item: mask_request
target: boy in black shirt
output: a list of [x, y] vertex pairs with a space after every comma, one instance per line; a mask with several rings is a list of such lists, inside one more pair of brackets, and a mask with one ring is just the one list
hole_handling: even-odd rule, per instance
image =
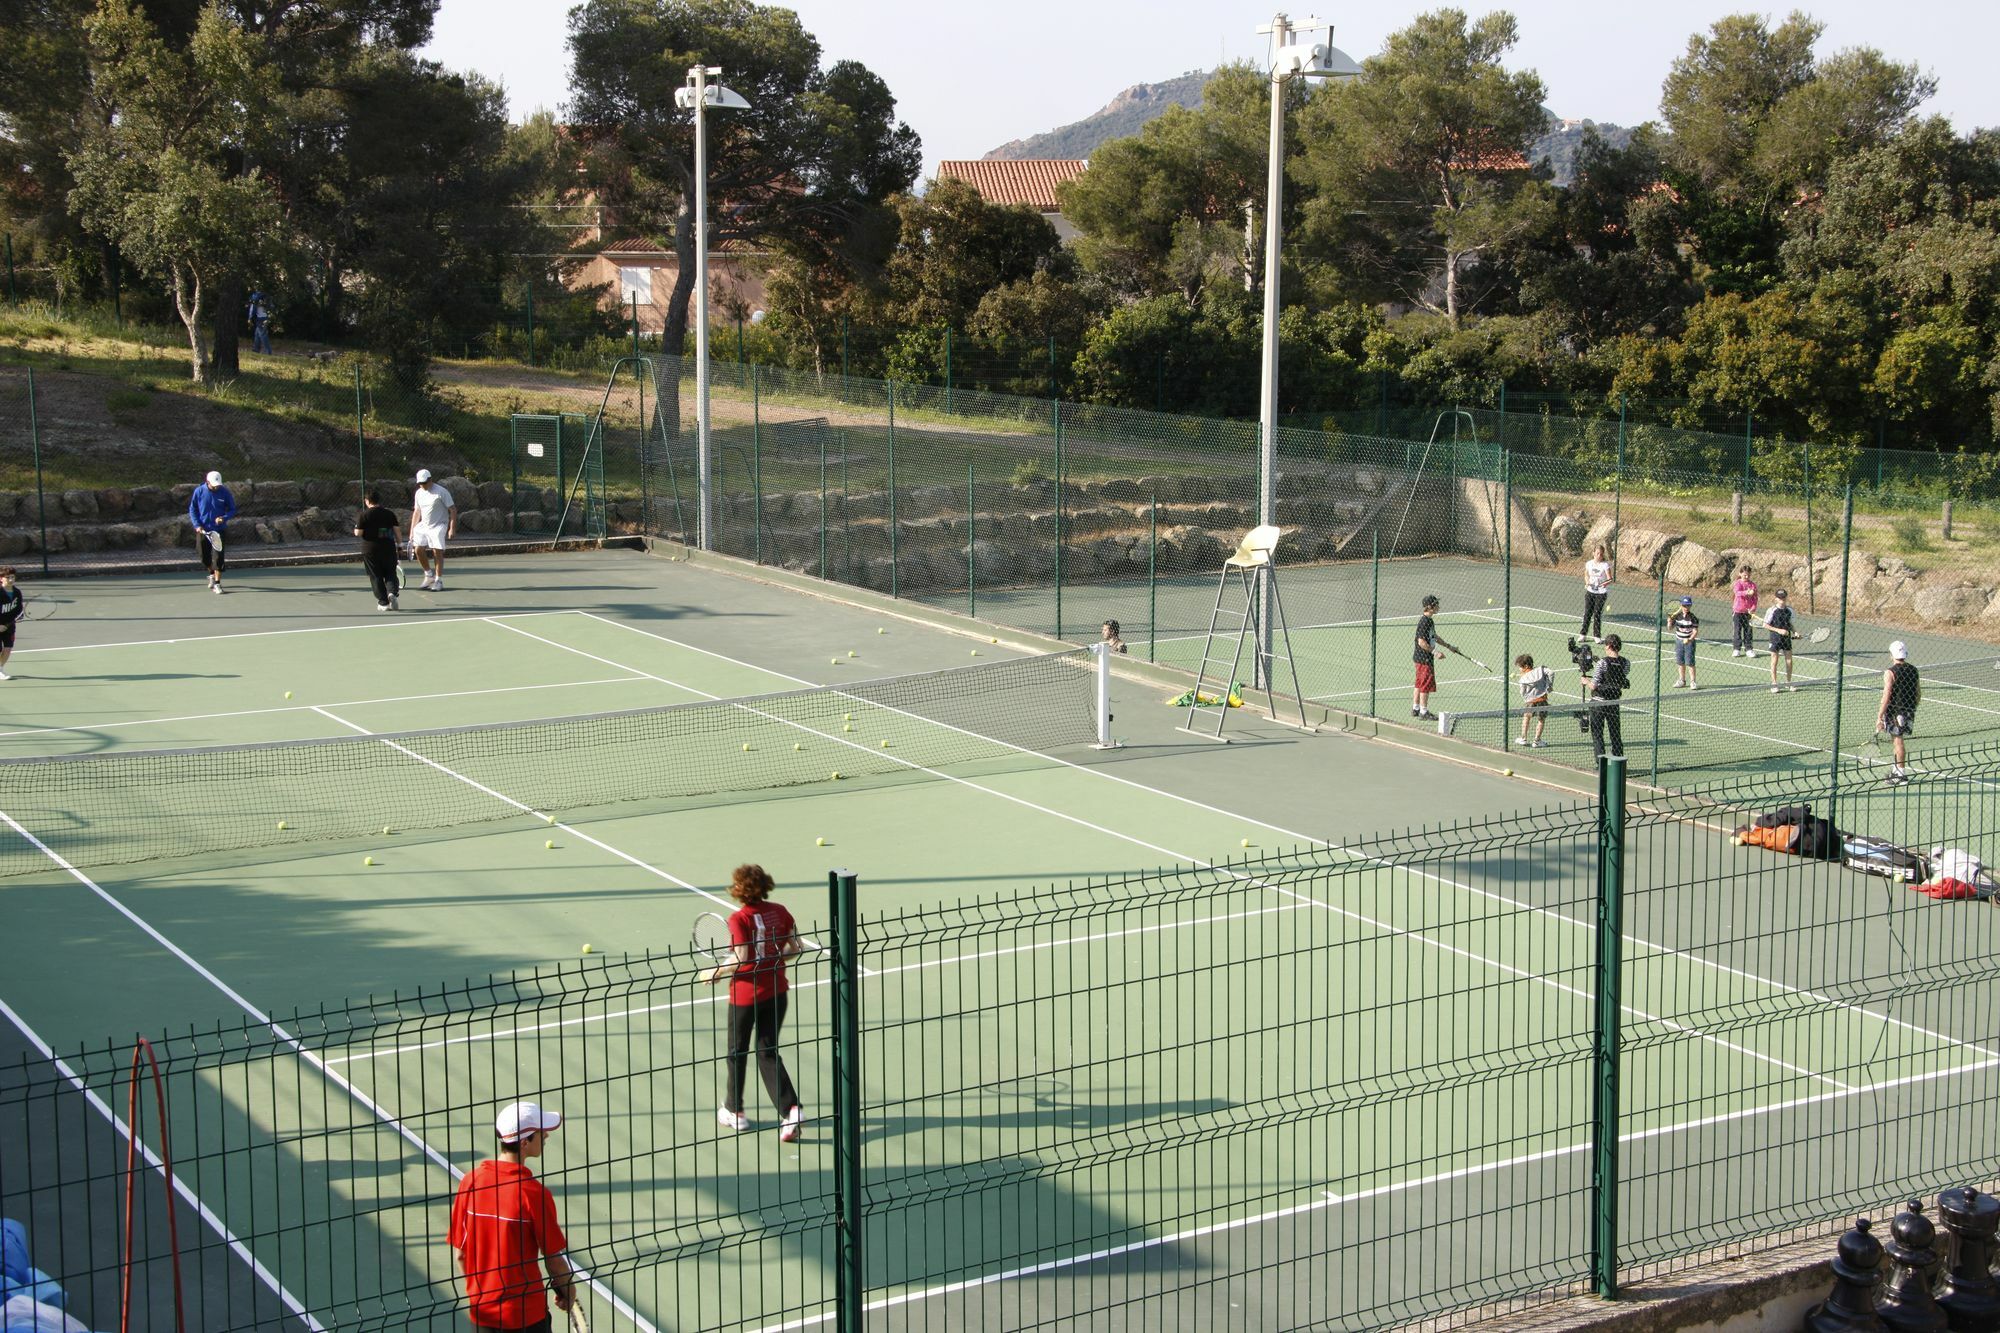
[[[1797, 692], [1793, 682], [1793, 644], [1795, 621], [1784, 590], [1774, 593], [1775, 603], [1766, 615], [1764, 622], [1769, 634], [1770, 677], [1772, 693], [1778, 693], [1783, 689]], [[1785, 685], [1781, 687], [1778, 681], [1779, 658], [1782, 654], [1785, 671]]]
[[1683, 596], [1673, 614], [1669, 617], [1668, 626], [1673, 633], [1677, 678], [1674, 688], [1699, 689], [1696, 670], [1696, 654], [1699, 635], [1699, 620], [1694, 611], [1691, 597]]
[[1906, 740], [1913, 734], [1915, 713], [1921, 700], [1920, 672], [1907, 659], [1907, 647], [1901, 640], [1890, 644], [1891, 666], [1884, 672], [1884, 686], [1875, 727], [1877, 733], [1886, 732], [1892, 740], [1894, 759], [1888, 781], [1892, 785], [1908, 782]]
[[0, 682], [12, 678], [3, 670], [14, 648], [17, 624], [24, 612], [24, 599], [16, 583], [16, 571], [13, 567], [0, 568]]
[[362, 539], [364, 564], [380, 611], [399, 610], [399, 581], [397, 547], [398, 521], [394, 513], [382, 505], [379, 491], [371, 491], [366, 498], [366, 507], [358, 519], [353, 534]]
[[1435, 715], [1428, 710], [1428, 697], [1438, 689], [1434, 667], [1436, 635], [1434, 613], [1440, 608], [1440, 600], [1431, 594], [1423, 599], [1414, 637], [1413, 658], [1415, 673], [1411, 716], [1420, 719], [1434, 719]]
[[1589, 722], [1595, 758], [1602, 761], [1607, 737], [1612, 755], [1622, 756], [1622, 715], [1617, 702], [1629, 684], [1629, 661], [1622, 657], [1622, 640], [1614, 633], [1604, 639], [1605, 653], [1598, 661], [1591, 677], [1585, 686], [1585, 699], [1603, 702], [1590, 708]]

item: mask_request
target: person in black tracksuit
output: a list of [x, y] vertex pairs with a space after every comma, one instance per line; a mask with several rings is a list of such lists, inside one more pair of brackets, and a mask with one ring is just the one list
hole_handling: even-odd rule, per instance
[[1875, 730], [1886, 733], [1892, 740], [1894, 760], [1888, 780], [1892, 786], [1908, 781], [1907, 756], [1907, 740], [1914, 732], [1914, 720], [1921, 697], [1920, 675], [1917, 668], [1907, 660], [1907, 647], [1901, 640], [1890, 644], [1891, 666], [1884, 672], [1884, 684]]
[[24, 612], [25, 602], [16, 581], [16, 570], [11, 567], [0, 568], [0, 681], [11, 679], [4, 668], [14, 648], [16, 635], [16, 627]]
[[353, 533], [362, 540], [364, 564], [379, 611], [398, 610], [400, 586], [398, 568], [397, 519], [394, 513], [382, 504], [379, 492], [370, 492], [366, 499], [366, 507], [358, 519]]
[[1629, 661], [1622, 657], [1622, 640], [1614, 633], [1603, 640], [1605, 650], [1585, 688], [1586, 700], [1601, 701], [1609, 706], [1592, 706], [1588, 714], [1594, 757], [1601, 762], [1604, 757], [1607, 737], [1611, 754], [1623, 757], [1621, 708], [1616, 704], [1629, 684]]

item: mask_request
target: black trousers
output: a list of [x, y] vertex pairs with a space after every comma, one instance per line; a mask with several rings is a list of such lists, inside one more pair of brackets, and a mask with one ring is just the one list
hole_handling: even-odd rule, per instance
[[1732, 648], [1739, 650], [1749, 650], [1753, 648], [1752, 613], [1745, 611], [1733, 612], [1733, 627]]
[[364, 553], [364, 564], [377, 605], [387, 605], [391, 595], [400, 592], [397, 555], [392, 548], [385, 554], [379, 554], [371, 550]]
[[1589, 717], [1594, 756], [1600, 760], [1604, 757], [1606, 739], [1608, 735], [1611, 755], [1623, 757], [1621, 709], [1616, 705], [1607, 707], [1595, 707], [1590, 710]]
[[218, 576], [224, 572], [226, 552], [217, 550], [206, 534], [198, 533], [196, 539], [204, 569], [211, 574]]
[[1608, 592], [1600, 593], [1586, 591], [1582, 624], [1579, 630], [1580, 635], [1595, 635], [1601, 638], [1603, 631], [1603, 613], [1608, 600]]
[[759, 1072], [772, 1103], [781, 1115], [800, 1103], [778, 1050], [778, 1041], [788, 1006], [788, 995], [780, 994], [774, 998], [745, 1005], [730, 1004], [728, 1012], [728, 1035], [726, 1109], [741, 1115], [751, 1039], [754, 1028]]

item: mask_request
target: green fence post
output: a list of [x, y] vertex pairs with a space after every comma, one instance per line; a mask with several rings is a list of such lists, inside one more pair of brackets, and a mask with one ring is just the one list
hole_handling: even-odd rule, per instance
[[1054, 338], [1051, 334], [1047, 339], [1047, 348], [1049, 367], [1049, 395], [1052, 399], [1058, 397], [1060, 392], [1058, 381], [1056, 346]]
[[1745, 435], [1743, 461], [1743, 488], [1746, 494], [1749, 492], [1752, 473], [1752, 464], [1754, 415], [1752, 410], [1746, 409]]
[[534, 311], [532, 279], [529, 279], [526, 289], [527, 361], [530, 368], [535, 367], [536, 363]]
[[5, 256], [8, 300], [10, 305], [17, 303], [13, 249], [11, 231], [5, 235]]
[[967, 547], [968, 553], [968, 617], [976, 619], [976, 606], [976, 462], [969, 457], [968, 462]]
[[1055, 437], [1055, 490], [1053, 514], [1055, 543], [1054, 562], [1055, 597], [1054, 620], [1054, 638], [1063, 638], [1063, 559], [1064, 547], [1063, 512], [1064, 460], [1061, 403], [1052, 403]]
[[1497, 442], [1504, 452], [1506, 441], [1507, 419], [1507, 387], [1503, 377], [1499, 384], [1498, 391], [1498, 419]]
[[888, 510], [889, 537], [891, 553], [891, 597], [900, 597], [899, 578], [899, 561], [894, 382], [889, 380], [886, 384], [887, 400], [887, 458], [889, 501]]
[[753, 366], [751, 380], [753, 396], [753, 429], [751, 479], [753, 490], [753, 543], [754, 563], [762, 564], [761, 540], [762, 536], [761, 433], [761, 380], [759, 367]]
[[1622, 536], [1622, 485], [1625, 466], [1627, 423], [1627, 398], [1621, 394], [1619, 401], [1619, 414], [1614, 485], [1614, 524], [1609, 555], [1615, 571]]
[[27, 368], [26, 381], [32, 455], [34, 467], [41, 555], [41, 572], [46, 577], [49, 572], [48, 526], [46, 519], [46, 501], [40, 450], [34, 369], [31, 363]]
[[1622, 906], [1626, 776], [1625, 761], [1622, 756], [1606, 756], [1601, 765], [1598, 810], [1598, 874], [1595, 929], [1596, 936], [1593, 1107], [1593, 1147], [1591, 1181], [1592, 1238], [1590, 1263], [1593, 1285], [1600, 1296], [1609, 1300], [1617, 1295], [1621, 1021], [1622, 1017]]
[[827, 479], [826, 454], [826, 432], [820, 431], [819, 436], [819, 542], [818, 575], [823, 581], [827, 579]]
[[[1511, 707], [1511, 679], [1509, 673], [1512, 667], [1511, 638], [1511, 584], [1512, 562], [1513, 498], [1511, 456], [1503, 450], [1501, 457], [1503, 492], [1502, 521], [1505, 525], [1503, 545], [1503, 640], [1502, 665], [1499, 671], [1501, 693], [1503, 753], [1509, 746], [1512, 732], [1505, 714]], [[1504, 401], [1504, 380], [1501, 393]]]
[[[1852, 550], [1853, 486], [1850, 482], [1844, 493], [1841, 588], [1835, 676], [1836, 682], [1845, 681], [1849, 600], [1849, 572]], [[1846, 691], [1838, 682], [1834, 691], [1833, 732], [1830, 749], [1831, 765], [1827, 820], [1838, 829], [1839, 773], [1843, 719], [1843, 702]]]
[[1816, 580], [1814, 567], [1815, 559], [1813, 523], [1811, 460], [1811, 445], [1807, 443], [1802, 445], [1802, 467], [1804, 487], [1806, 564], [1806, 586], [1808, 613], [1816, 612]]
[[[641, 541], [651, 537], [653, 530], [653, 514], [650, 495], [651, 463], [649, 446], [650, 432], [642, 411], [639, 419], [636, 451], [641, 498]], [[651, 363], [643, 361], [634, 368], [635, 377], [642, 383], [651, 371]], [[660, 415], [660, 396], [656, 382], [655, 387], [655, 418]]]
[[831, 974], [834, 1015], [832, 1039], [836, 1269], [836, 1328], [839, 1333], [861, 1333], [865, 1314], [864, 1219], [865, 1200], [861, 1151], [863, 1078], [860, 1015], [862, 969], [858, 955], [858, 910], [857, 875], [845, 869], [829, 870], [833, 951]]
[[[365, 450], [364, 404], [360, 363], [357, 359], [353, 372], [358, 479], [365, 495], [368, 489], [368, 477]], [[516, 483], [518, 483], [518, 463], [516, 463]]]
[[1148, 649], [1148, 662], [1156, 662], [1157, 628], [1157, 493], [1149, 497], [1148, 580], [1148, 620], [1149, 626]]
[[953, 412], [953, 388], [954, 380], [952, 331], [947, 325], [944, 336], [944, 410], [948, 413]]
[[1376, 713], [1379, 660], [1379, 579], [1380, 571], [1379, 524], [1371, 527], [1371, 568], [1370, 645], [1368, 668], [1369, 686], [1367, 715], [1372, 718]]
[[744, 364], [745, 358], [744, 325], [744, 319], [740, 313], [736, 319], [737, 329], [737, 363], [739, 367]]
[[1660, 766], [1660, 730], [1662, 706], [1666, 617], [1664, 565], [1657, 577], [1656, 594], [1655, 660], [1652, 708], [1651, 781], [1654, 786], [1658, 786]]
[[1884, 460], [1886, 445], [1886, 424], [1884, 416], [1878, 415], [1878, 439], [1876, 451], [1876, 471], [1875, 484], [1878, 495], [1882, 489], [1884, 481]]

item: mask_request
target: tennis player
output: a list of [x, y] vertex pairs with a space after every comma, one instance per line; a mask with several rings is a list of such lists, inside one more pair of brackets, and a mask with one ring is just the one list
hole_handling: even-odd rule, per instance
[[226, 527], [237, 511], [233, 493], [224, 485], [220, 472], [212, 470], [206, 474], [203, 485], [197, 487], [190, 497], [188, 515], [197, 536], [197, 543], [211, 593], [221, 594], [225, 561]]
[[1413, 645], [1414, 681], [1411, 717], [1422, 719], [1432, 719], [1436, 716], [1428, 710], [1428, 697], [1437, 691], [1435, 668], [1436, 629], [1434, 616], [1441, 606], [1439, 597], [1428, 595], [1422, 599], [1420, 616], [1416, 626]]
[[[1793, 640], [1795, 633], [1795, 619], [1785, 590], [1778, 590], [1773, 594], [1774, 604], [1765, 615], [1764, 624], [1768, 632], [1768, 649], [1770, 657], [1770, 691], [1777, 694], [1783, 690], [1797, 692], [1793, 681]], [[1781, 687], [1778, 680], [1779, 660], [1782, 654], [1786, 683]]]
[[364, 565], [379, 611], [399, 610], [400, 575], [398, 570], [397, 535], [398, 521], [394, 513], [382, 505], [380, 491], [372, 491], [365, 497], [365, 507], [353, 531], [362, 541]]
[[1669, 618], [1668, 624], [1673, 633], [1677, 677], [1674, 688], [1698, 689], [1696, 656], [1700, 625], [1690, 595], [1679, 598], [1679, 607]]
[[1906, 741], [1913, 733], [1916, 710], [1921, 701], [1920, 672], [1908, 659], [1907, 645], [1900, 640], [1890, 644], [1891, 666], [1885, 671], [1883, 688], [1875, 730], [1886, 733], [1892, 740], [1894, 761], [1887, 781], [1893, 786], [1908, 782]]
[[1732, 657], [1755, 657], [1753, 621], [1758, 602], [1758, 586], [1746, 568], [1737, 573], [1732, 588]]
[[730, 894], [741, 906], [727, 918], [736, 959], [711, 970], [708, 979], [712, 985], [726, 976], [730, 978], [726, 1093], [716, 1119], [726, 1128], [739, 1131], [750, 1128], [743, 1104], [749, 1050], [754, 1030], [759, 1071], [769, 1097], [781, 1116], [780, 1140], [794, 1142], [802, 1129], [802, 1108], [777, 1046], [789, 1003], [785, 961], [802, 950], [793, 917], [783, 905], [768, 900], [775, 883], [760, 865], [744, 864], [733, 871]]
[[17, 624], [22, 617], [25, 607], [24, 598], [17, 584], [17, 573], [13, 567], [0, 568], [0, 681], [12, 679], [4, 669], [15, 645]]
[[1129, 650], [1121, 635], [1120, 621], [1114, 619], [1108, 619], [1101, 624], [1101, 641], [1109, 646], [1110, 651], [1120, 654], [1126, 654]]
[[514, 1330], [524, 1333], [552, 1333], [552, 1321], [536, 1259], [545, 1265], [557, 1308], [568, 1312], [575, 1300], [573, 1275], [564, 1253], [567, 1247], [551, 1192], [531, 1172], [526, 1162], [541, 1156], [550, 1134], [562, 1123], [562, 1116], [530, 1102], [514, 1102], [501, 1111], [494, 1124], [499, 1143], [497, 1158], [481, 1162], [461, 1180], [450, 1215], [448, 1243], [456, 1250], [466, 1285], [471, 1325], [477, 1329]]
[[429, 469], [421, 469], [416, 473], [412, 512], [409, 528], [412, 553], [425, 573], [420, 587], [424, 590], [443, 591], [442, 575], [447, 541], [455, 536], [456, 516], [455, 501], [446, 487], [433, 482]]
[[[1544, 734], [1550, 699], [1554, 683], [1554, 674], [1546, 667], [1537, 667], [1531, 655], [1523, 654], [1514, 659], [1518, 674], [1518, 685], [1523, 701], [1520, 743], [1531, 748], [1545, 748]], [[1531, 723], [1534, 736], [1530, 740]]]
[[1594, 548], [1592, 557], [1585, 565], [1585, 603], [1582, 623], [1578, 633], [1579, 638], [1588, 641], [1603, 634], [1603, 614], [1608, 600], [1609, 590], [1614, 578], [1614, 570], [1605, 545], [1599, 544]]
[[1607, 738], [1611, 754], [1622, 757], [1622, 711], [1617, 702], [1629, 684], [1629, 661], [1622, 656], [1622, 642], [1619, 635], [1613, 634], [1604, 638], [1605, 653], [1598, 661], [1584, 692], [1586, 699], [1604, 701], [1609, 707], [1591, 707], [1589, 714], [1589, 724], [1595, 758], [1600, 761], [1604, 758]]

